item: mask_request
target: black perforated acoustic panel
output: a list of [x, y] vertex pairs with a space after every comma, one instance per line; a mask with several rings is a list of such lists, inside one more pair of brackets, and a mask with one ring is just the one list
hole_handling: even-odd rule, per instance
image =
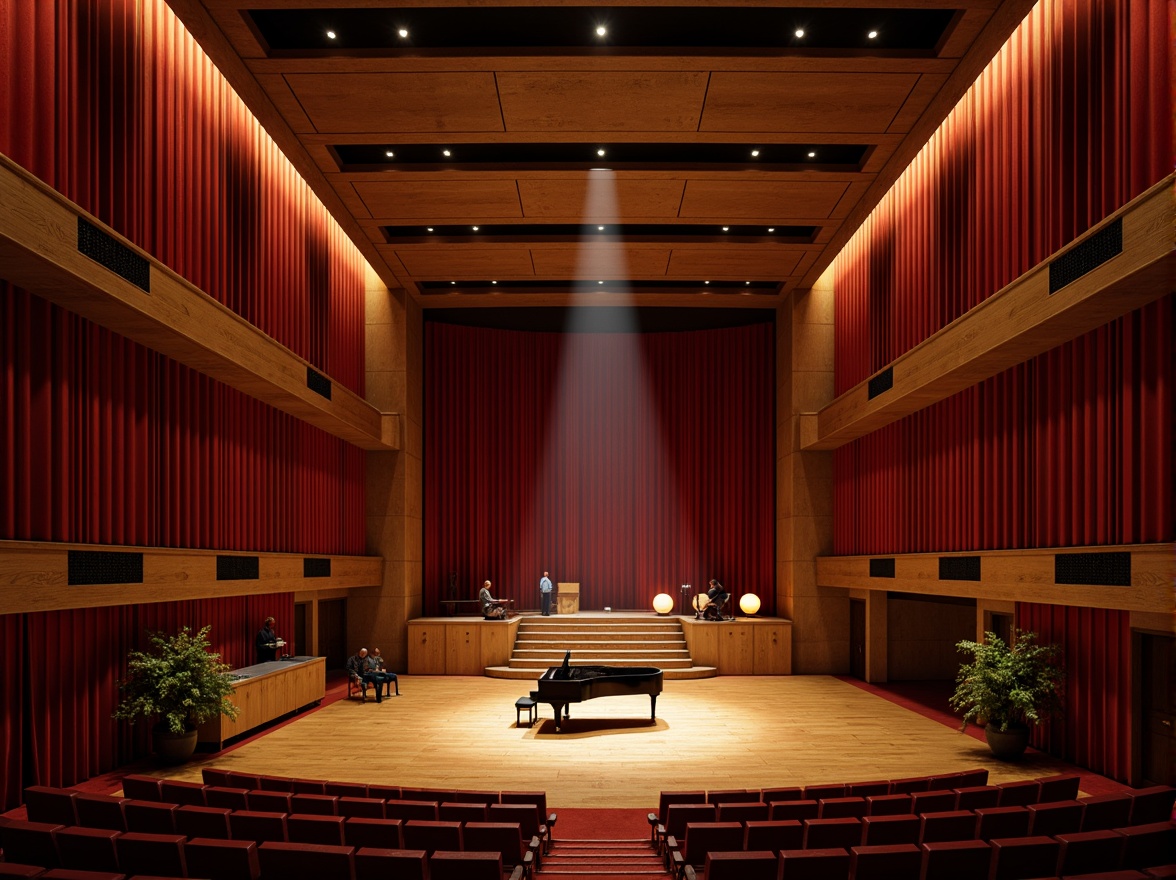
[[887, 367], [886, 369], [872, 377], [868, 381], [868, 399], [872, 399], [889, 390], [893, 387], [893, 367]]
[[148, 260], [89, 222], [78, 217], [78, 248], [79, 252], [102, 265], [143, 290], [150, 293], [150, 265]]
[[1131, 586], [1131, 556], [1129, 552], [1114, 551], [1100, 552], [1055, 554], [1055, 583], [1062, 584], [1104, 586]]
[[332, 560], [329, 558], [304, 558], [304, 578], [322, 578], [331, 576], [331, 564]]
[[977, 582], [981, 581], [981, 556], [945, 556], [939, 558], [939, 580], [973, 581]]
[[873, 558], [869, 560], [869, 576], [872, 578], [895, 578], [895, 560], [892, 558]]
[[319, 373], [310, 367], [307, 367], [307, 386], [313, 391], [328, 399], [332, 398], [332, 383], [327, 377]]
[[134, 552], [69, 550], [68, 555], [68, 585], [134, 584], [143, 582], [143, 553]]
[[259, 580], [259, 556], [226, 556], [217, 555], [217, 580]]
[[1050, 262], [1049, 269], [1049, 291], [1051, 295], [1122, 252], [1123, 248], [1122, 233], [1122, 220], [1120, 217], [1092, 235], [1084, 241]]

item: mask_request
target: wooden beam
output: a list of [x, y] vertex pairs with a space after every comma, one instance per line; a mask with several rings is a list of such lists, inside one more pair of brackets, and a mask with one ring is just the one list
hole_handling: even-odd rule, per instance
[[[395, 451], [398, 447], [399, 429], [396, 413], [381, 413], [356, 394], [324, 376], [330, 384], [330, 398], [308, 388], [310, 364], [175, 273], [4, 156], [0, 155], [0, 202], [6, 207], [0, 214], [0, 259], [4, 279], [333, 435], [370, 451]], [[145, 260], [149, 292], [79, 251], [79, 219], [86, 221], [130, 258]]]
[[[370, 587], [383, 583], [383, 558], [318, 554], [262, 553], [63, 543], [0, 541], [0, 614], [5, 614], [244, 595]], [[70, 551], [141, 554], [142, 582], [89, 585], [70, 584]], [[258, 557], [257, 579], [218, 580], [218, 557]], [[304, 559], [330, 559], [330, 575], [306, 577]]]
[[[877, 554], [873, 556], [838, 556], [817, 558], [817, 581], [822, 586], [1040, 603], [1172, 614], [1176, 609], [1173, 587], [1176, 582], [1176, 544], [1167, 543], [932, 554]], [[1059, 583], [1055, 581], [1055, 555], [1130, 553], [1130, 586]], [[980, 580], [940, 580], [940, 558], [979, 557]], [[893, 560], [893, 577], [877, 575], [891, 568], [888, 560]], [[871, 560], [875, 560], [875, 576], [871, 576]]]
[[[1172, 196], [1176, 175], [1170, 175], [1072, 243], [889, 364], [893, 386], [870, 399], [867, 379], [844, 393], [818, 413], [817, 438], [803, 445], [804, 450], [832, 450], [937, 402], [1171, 293], [1176, 259], [1176, 207]], [[1050, 294], [1050, 264], [1119, 221], [1122, 225], [1122, 251], [1057, 291]]]

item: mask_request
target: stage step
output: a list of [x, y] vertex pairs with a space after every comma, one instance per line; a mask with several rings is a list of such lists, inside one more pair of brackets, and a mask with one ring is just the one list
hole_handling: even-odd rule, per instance
[[[485, 667], [484, 672], [485, 676], [504, 679], [537, 681], [542, 671], [534, 668], [503, 666]], [[711, 666], [691, 666], [687, 668], [663, 668], [663, 680], [683, 680], [716, 677], [718, 668]], [[633, 665], [655, 665], [653, 664], [629, 664]]]
[[621, 879], [646, 880], [653, 878], [670, 878], [670, 873], [665, 870], [662, 860], [653, 850], [648, 840], [621, 839], [573, 840], [556, 838], [550, 854], [544, 857], [542, 866], [536, 873], [543, 876], [556, 876], [564, 880], [590, 880], [603, 877]]

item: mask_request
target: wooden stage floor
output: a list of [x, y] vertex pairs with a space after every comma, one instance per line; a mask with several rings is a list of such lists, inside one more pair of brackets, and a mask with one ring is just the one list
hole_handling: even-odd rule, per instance
[[198, 780], [201, 763], [253, 772], [316, 778], [469, 789], [546, 789], [549, 806], [575, 808], [656, 807], [659, 790], [753, 788], [902, 777], [988, 766], [993, 783], [1072, 771], [1068, 766], [1035, 752], [1019, 765], [995, 761], [983, 742], [829, 676], [733, 677], [667, 682], [657, 704], [657, 723], [650, 725], [648, 696], [609, 697], [573, 705], [567, 733], [555, 734], [550, 707], [534, 728], [515, 728], [515, 698], [528, 694], [529, 682], [473, 677], [400, 676], [401, 695], [379, 703], [343, 699], [222, 753], [161, 774], [175, 778]]

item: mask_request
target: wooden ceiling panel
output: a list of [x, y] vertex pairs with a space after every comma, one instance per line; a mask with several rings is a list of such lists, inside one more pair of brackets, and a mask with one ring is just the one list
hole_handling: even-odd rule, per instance
[[499, 72], [497, 78], [506, 130], [516, 132], [579, 131], [585, 132], [648, 131], [696, 131], [706, 94], [708, 75], [705, 71], [570, 71], [553, 73]]
[[493, 74], [489, 72], [449, 73], [418, 73], [288, 74], [285, 79], [307, 115], [319, 132], [474, 132], [499, 131], [503, 128]]
[[582, 248], [550, 249], [532, 249], [532, 260], [536, 277], [551, 279], [568, 279], [585, 278], [609, 280], [637, 277], [664, 276], [669, 262], [670, 248], [638, 248], [589, 246]]
[[[432, 280], [463, 280], [528, 279], [534, 276], [530, 253], [526, 247], [473, 248], [461, 246], [441, 247], [397, 248], [394, 252], [409, 273], [415, 277]], [[380, 250], [384, 250], [389, 246], [382, 246]]]
[[883, 133], [887, 131], [920, 78], [918, 74], [896, 73], [751, 73], [718, 71], [711, 75], [701, 126], [701, 131], [762, 132], [824, 132]]
[[694, 279], [733, 278], [747, 280], [773, 280], [794, 274], [803, 253], [796, 251], [783, 251], [751, 245], [744, 246], [733, 245], [717, 249], [692, 249], [688, 247], [675, 247], [671, 255], [668, 272], [669, 276]]
[[643, 180], [619, 179], [614, 175], [593, 177], [591, 189], [589, 179], [519, 179], [518, 186], [524, 216], [530, 219], [579, 219], [611, 222], [630, 221], [634, 218], [669, 220], [677, 217], [685, 182], [681, 180]]
[[729, 219], [752, 219], [774, 224], [783, 224], [796, 217], [829, 217], [850, 184], [842, 181], [824, 182], [791, 181], [779, 182], [692, 180], [687, 182], [680, 212], [680, 218], [709, 218], [721, 221]]
[[515, 180], [475, 180], [450, 178], [443, 180], [379, 180], [355, 183], [354, 188], [373, 218], [425, 223], [442, 220], [476, 223], [505, 218], [517, 219], [523, 217]]

